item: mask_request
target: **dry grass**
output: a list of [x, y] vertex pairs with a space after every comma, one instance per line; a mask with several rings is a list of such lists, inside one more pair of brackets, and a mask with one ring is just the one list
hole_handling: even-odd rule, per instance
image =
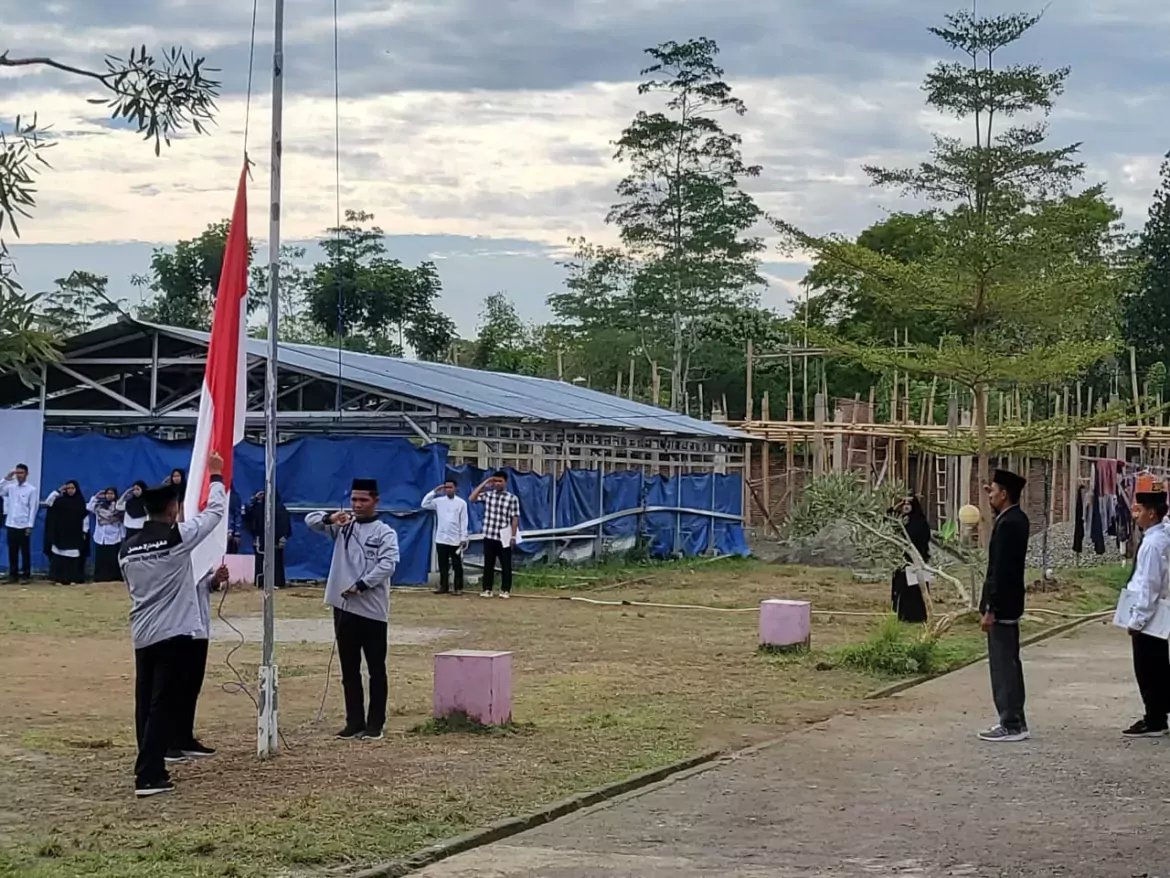
[[[590, 591], [550, 588], [550, 577], [511, 602], [395, 593], [391, 627], [445, 629], [453, 633], [427, 644], [390, 647], [392, 727], [383, 743], [336, 742], [328, 735], [340, 725], [340, 686], [334, 672], [322, 724], [314, 723], [327, 679], [329, 644], [280, 644], [281, 718], [289, 746], [278, 760], [262, 764], [254, 758], [255, 720], [251, 702], [220, 687], [234, 678], [223, 662], [230, 643], [213, 641], [209, 678], [200, 707], [201, 733], [222, 752], [205, 764], [177, 768], [180, 791], [167, 799], [136, 803], [131, 796], [133, 657], [126, 632], [124, 590], [117, 586], [0, 588], [0, 874], [25, 878], [274, 875], [371, 864], [498, 818], [712, 747], [739, 747], [857, 706], [878, 679], [862, 670], [819, 669], [837, 645], [867, 638], [877, 620], [843, 615], [815, 618], [811, 655], [768, 657], [755, 651], [756, 614], [587, 605], [565, 597], [751, 608], [765, 597], [809, 597], [816, 607], [845, 611], [884, 611], [889, 583], [858, 583], [847, 573], [732, 562], [597, 572]], [[513, 650], [516, 729], [500, 734], [425, 734], [418, 731], [429, 715], [432, 653], [453, 647]], [[278, 613], [285, 619], [326, 619], [318, 590], [281, 593]], [[1036, 600], [1059, 608], [1101, 601], [1109, 589], [1092, 579]], [[255, 615], [261, 606], [255, 593], [231, 593], [224, 612], [231, 618]], [[956, 655], [968, 656], [980, 643], [971, 625], [959, 624], [953, 635]], [[260, 654], [251, 644], [237, 653], [237, 663], [250, 680]], [[614, 589], [613, 583], [644, 576], [647, 581]]]

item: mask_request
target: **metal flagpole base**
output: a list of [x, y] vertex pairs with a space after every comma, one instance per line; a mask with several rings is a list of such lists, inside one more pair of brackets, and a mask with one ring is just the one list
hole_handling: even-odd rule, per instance
[[279, 749], [278, 704], [278, 669], [276, 665], [263, 665], [259, 667], [258, 707], [258, 733], [257, 737], [258, 755], [262, 760], [275, 756]]

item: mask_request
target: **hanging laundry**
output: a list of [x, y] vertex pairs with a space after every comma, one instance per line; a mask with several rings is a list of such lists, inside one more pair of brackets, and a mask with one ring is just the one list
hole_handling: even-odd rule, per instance
[[1098, 474], [1102, 467], [1094, 465], [1093, 491], [1090, 506], [1090, 538], [1092, 542], [1095, 554], [1102, 556], [1105, 552], [1105, 535], [1102, 512], [1102, 499], [1100, 489], [1100, 481]]
[[1116, 506], [1116, 516], [1115, 533], [1119, 546], [1129, 543], [1133, 536], [1133, 523], [1130, 505], [1127, 501], [1122, 488], [1119, 484]]
[[1084, 491], [1083, 487], [1078, 485], [1076, 494], [1076, 498], [1073, 511], [1074, 517], [1074, 527], [1072, 548], [1073, 552], [1079, 555], [1083, 552], [1083, 548], [1085, 532], [1084, 521]]

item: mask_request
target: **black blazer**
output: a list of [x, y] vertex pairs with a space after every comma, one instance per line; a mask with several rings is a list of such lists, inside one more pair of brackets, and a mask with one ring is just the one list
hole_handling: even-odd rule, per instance
[[980, 612], [991, 613], [997, 620], [1016, 621], [1023, 615], [1025, 600], [1025, 578], [1026, 558], [1030, 529], [1029, 519], [1019, 506], [1013, 506], [998, 515], [994, 523], [988, 551], [988, 564], [980, 604]]

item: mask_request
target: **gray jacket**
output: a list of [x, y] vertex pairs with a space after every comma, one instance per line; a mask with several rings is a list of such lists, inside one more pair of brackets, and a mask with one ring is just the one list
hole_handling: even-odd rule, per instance
[[[379, 520], [353, 521], [342, 528], [329, 523], [332, 513], [314, 512], [306, 516], [306, 524], [313, 531], [327, 535], [334, 541], [334, 549], [325, 594], [325, 604], [370, 619], [387, 622], [389, 613], [389, 590], [392, 576], [399, 560], [399, 548], [396, 532], [387, 524]], [[342, 593], [356, 586], [360, 592], [347, 597]]]
[[222, 480], [213, 477], [206, 508], [189, 520], [173, 525], [148, 520], [142, 529], [123, 543], [120, 553], [120, 564], [132, 602], [130, 617], [134, 648], [140, 649], [177, 636], [206, 637], [206, 629], [191, 560], [191, 551], [213, 532], [225, 515], [227, 499]]

